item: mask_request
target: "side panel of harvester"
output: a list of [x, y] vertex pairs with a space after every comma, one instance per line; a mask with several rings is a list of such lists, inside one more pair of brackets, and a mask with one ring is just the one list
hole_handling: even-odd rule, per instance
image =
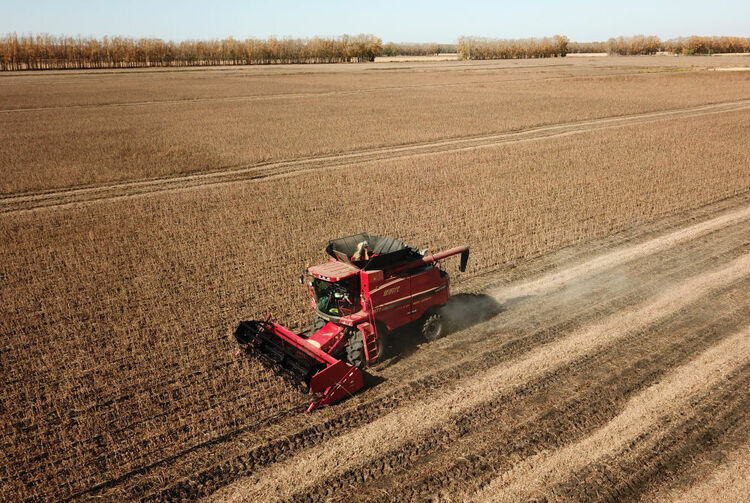
[[411, 277], [407, 275], [402, 275], [378, 281], [382, 276], [382, 271], [372, 271], [369, 275], [371, 280], [375, 277], [376, 281], [371, 281], [368, 285], [369, 298], [373, 307], [372, 312], [376, 320], [384, 325], [389, 330], [393, 329], [404, 324], [404, 320], [408, 318], [411, 310]]
[[430, 267], [412, 276], [412, 298], [410, 314], [410, 320], [413, 321], [421, 318], [425, 312], [434, 307], [444, 306], [448, 301], [449, 297], [449, 286], [448, 275], [436, 267]]
[[364, 272], [362, 282], [364, 295], [369, 295], [373, 307], [372, 311], [376, 320], [385, 326], [389, 331], [398, 328], [409, 322], [418, 320], [431, 308], [445, 305], [449, 299], [448, 276], [438, 268], [431, 266], [426, 266], [420, 271], [413, 271], [383, 280], [381, 271], [374, 271]]

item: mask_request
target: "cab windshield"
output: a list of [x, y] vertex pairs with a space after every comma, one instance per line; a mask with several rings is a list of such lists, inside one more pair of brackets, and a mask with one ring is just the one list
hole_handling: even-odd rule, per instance
[[315, 298], [318, 311], [327, 315], [339, 317], [351, 314], [358, 310], [359, 297], [358, 278], [352, 278], [334, 283], [328, 282], [315, 278], [312, 283]]

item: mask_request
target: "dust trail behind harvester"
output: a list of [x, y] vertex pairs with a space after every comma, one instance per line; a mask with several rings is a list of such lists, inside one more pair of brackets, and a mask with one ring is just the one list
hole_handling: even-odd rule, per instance
[[[717, 230], [750, 218], [750, 207], [745, 207], [717, 217], [632, 246], [625, 247], [593, 258], [582, 263], [561, 270], [557, 269], [532, 280], [491, 290], [487, 293], [499, 302], [504, 304], [518, 298], [548, 293], [563, 288], [576, 288], [576, 285], [587, 288], [592, 287], [583, 283], [584, 279], [604, 271], [648, 255], [654, 254], [671, 248], [681, 243], [692, 240]], [[614, 275], [611, 281], [627, 281], [626, 277]]]
[[443, 315], [451, 332], [460, 331], [490, 319], [504, 310], [494, 297], [486, 294], [472, 294], [460, 293], [452, 296], [447, 304], [442, 310]]
[[572, 265], [567, 260], [561, 260], [560, 266], [537, 278], [506, 286], [489, 289], [485, 294], [458, 294], [453, 296], [443, 311], [451, 331], [459, 331], [490, 319], [515, 305], [533, 297], [543, 296], [556, 292], [562, 292], [561, 298], [554, 300], [560, 309], [576, 306], [580, 299], [600, 290], [604, 294], [614, 290], [625, 291], [632, 285], [627, 272], [617, 267], [632, 261], [670, 249], [678, 245], [741, 222], [750, 218], [750, 207], [745, 207], [667, 234], [661, 235], [641, 243], [617, 249]]

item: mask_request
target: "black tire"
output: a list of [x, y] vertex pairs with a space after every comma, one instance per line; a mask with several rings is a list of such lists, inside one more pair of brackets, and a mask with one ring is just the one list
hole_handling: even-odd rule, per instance
[[447, 332], [444, 319], [439, 311], [434, 311], [426, 314], [423, 319], [421, 330], [423, 336], [428, 342], [432, 342], [445, 336]]
[[324, 326], [327, 322], [326, 320], [318, 316], [316, 316], [312, 323], [309, 335], [311, 336], [314, 334]]
[[372, 364], [376, 363], [382, 359], [386, 351], [386, 346], [385, 342], [387, 330], [382, 326], [378, 325], [378, 357], [371, 361], [367, 362], [364, 347], [363, 335], [358, 329], [351, 335], [347, 343], [346, 348], [347, 362], [352, 365], [358, 368], [363, 368], [368, 364]]
[[373, 363], [381, 361], [386, 357], [388, 350], [388, 331], [385, 325], [380, 322], [376, 322], [376, 326], [378, 337], [377, 348], [378, 346], [378, 356]]
[[365, 367], [366, 362], [363, 337], [360, 331], [356, 330], [349, 338], [346, 347], [346, 359], [349, 364], [360, 369]]

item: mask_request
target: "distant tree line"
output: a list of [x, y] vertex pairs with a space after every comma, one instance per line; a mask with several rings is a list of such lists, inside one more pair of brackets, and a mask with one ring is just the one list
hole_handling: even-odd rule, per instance
[[694, 36], [682, 37], [668, 40], [662, 44], [663, 50], [673, 53], [692, 54], [735, 53], [746, 53], [750, 52], [750, 38], [719, 36], [712, 37]]
[[659, 37], [655, 36], [636, 35], [631, 37], [626, 37], [610, 38], [607, 43], [607, 51], [609, 54], [630, 55], [636, 55], [655, 54], [661, 51], [661, 41]]
[[636, 35], [631, 37], [625, 37], [611, 38], [607, 41], [589, 42], [572, 42], [568, 44], [568, 53], [589, 53], [606, 52], [610, 54], [628, 55], [653, 54], [660, 52], [689, 55], [696, 54], [731, 53], [745, 53], [750, 52], [750, 38], [720, 36], [722, 37], [712, 37], [696, 36], [675, 38], [663, 41], [657, 36]]
[[458, 45], [458, 51], [462, 58], [472, 60], [495, 59], [563, 57], [569, 52], [567, 48], [569, 41], [567, 37], [559, 35], [553, 37], [518, 39], [495, 39], [472, 37], [460, 37]]
[[396, 43], [390, 42], [383, 45], [381, 56], [398, 56], [402, 55], [411, 56], [422, 56], [452, 53], [457, 53], [458, 49], [457, 44], [420, 43]]
[[382, 40], [374, 35], [345, 35], [333, 38], [321, 38], [317, 37], [306, 39], [280, 38], [236, 40], [232, 37], [220, 40], [192, 40], [176, 42], [153, 38], [105, 37], [100, 39], [92, 38], [44, 35], [22, 35], [10, 34], [0, 38], [0, 69], [5, 70], [127, 68], [174, 66], [238, 65], [288, 63], [330, 63], [371, 61], [382, 52]]
[[608, 46], [606, 41], [596, 41], [592, 42], [568, 42], [568, 53], [603, 53], [608, 52]]
[[130, 68], [172, 66], [199, 66], [298, 63], [333, 63], [371, 61], [377, 56], [409, 55], [414, 56], [457, 52], [465, 59], [500, 59], [557, 57], [572, 53], [601, 52], [624, 55], [653, 54], [661, 51], [678, 54], [750, 53], [750, 38], [692, 36], [661, 41], [659, 37], [642, 35], [612, 38], [605, 42], [570, 42], [566, 36], [520, 39], [493, 39], [473, 37], [460, 37], [458, 44], [414, 43], [382, 43], [381, 38], [368, 34], [323, 38], [278, 38], [237, 40], [233, 38], [176, 42], [153, 38], [105, 37], [101, 38], [43, 35], [23, 35], [10, 34], [0, 37], [0, 70]]

